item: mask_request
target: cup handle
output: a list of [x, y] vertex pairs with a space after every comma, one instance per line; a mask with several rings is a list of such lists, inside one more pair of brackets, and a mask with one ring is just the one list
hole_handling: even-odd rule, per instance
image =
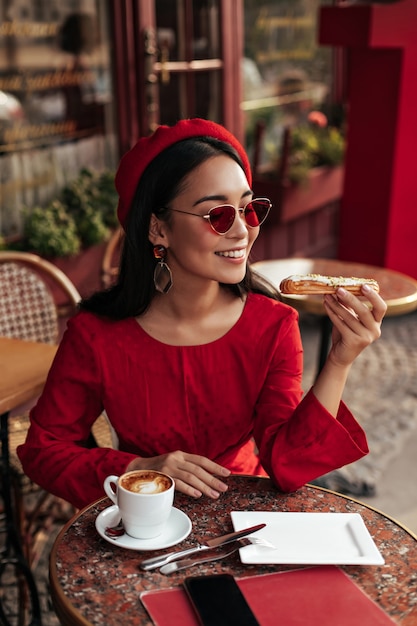
[[119, 477], [115, 475], [109, 475], [105, 480], [103, 484], [106, 495], [112, 500], [114, 504], [117, 504], [117, 493], [116, 489], [113, 488], [113, 485], [117, 485], [117, 480], [118, 482]]

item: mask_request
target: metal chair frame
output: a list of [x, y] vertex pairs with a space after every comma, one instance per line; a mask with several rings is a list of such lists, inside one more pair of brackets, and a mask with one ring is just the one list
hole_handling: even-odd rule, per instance
[[[81, 297], [71, 280], [59, 269], [48, 261], [34, 254], [14, 251], [0, 251], [0, 334], [4, 336], [49, 343], [57, 343], [59, 339], [59, 318], [63, 316], [68, 317], [69, 311], [68, 306], [75, 308]], [[0, 555], [0, 577], [9, 566], [15, 568], [17, 584], [18, 606], [16, 607], [18, 624], [24, 624], [26, 619], [30, 619], [30, 626], [41, 626], [41, 616], [39, 599], [31, 568], [33, 561], [32, 529], [37, 517], [49, 494], [40, 491], [40, 495], [32, 511], [25, 511], [22, 488], [22, 472], [16, 464], [11, 462], [9, 429], [8, 424], [9, 414], [1, 415], [0, 441], [1, 445], [0, 470], [0, 493], [4, 506], [0, 531], [6, 534], [5, 543]], [[57, 289], [65, 295], [66, 301], [64, 306], [56, 305], [56, 294]], [[10, 622], [0, 601], [0, 622], [8, 626]], [[31, 612], [27, 606], [30, 599]]]

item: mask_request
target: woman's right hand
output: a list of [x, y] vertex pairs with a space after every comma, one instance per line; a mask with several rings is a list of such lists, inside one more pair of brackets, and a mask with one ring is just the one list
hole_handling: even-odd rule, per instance
[[204, 495], [213, 499], [217, 499], [220, 495], [228, 489], [227, 484], [219, 478], [227, 478], [231, 472], [226, 468], [203, 456], [187, 453], [177, 450], [177, 451], [158, 456], [147, 458], [139, 457], [135, 459], [127, 466], [126, 471], [142, 469], [151, 469], [165, 473], [169, 475], [174, 479], [176, 490], [192, 497], [198, 498]]

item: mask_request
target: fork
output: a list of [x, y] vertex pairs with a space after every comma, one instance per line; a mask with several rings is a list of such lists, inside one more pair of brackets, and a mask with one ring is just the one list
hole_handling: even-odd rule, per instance
[[166, 575], [200, 564], [225, 559], [243, 547], [250, 545], [254, 542], [247, 538], [243, 538], [239, 540], [236, 540], [228, 550], [223, 550], [220, 554], [216, 554], [211, 556], [207, 556], [203, 558], [194, 558], [184, 559], [172, 562], [165, 565], [160, 568], [160, 573]]
[[183, 559], [169, 563], [161, 567], [159, 571], [164, 575], [168, 575], [174, 572], [196, 565], [203, 563], [220, 560], [229, 556], [241, 548], [250, 545], [256, 545], [272, 549], [277, 549], [274, 545], [267, 540], [257, 537], [252, 536], [240, 539], [239, 539], [234, 542], [229, 550], [214, 555], [199, 559], [195, 558]]
[[251, 536], [252, 537], [247, 537], [250, 542], [250, 543], [258, 545], [261, 547], [266, 547], [275, 550], [277, 549], [277, 547], [269, 541], [263, 538], [259, 537]]

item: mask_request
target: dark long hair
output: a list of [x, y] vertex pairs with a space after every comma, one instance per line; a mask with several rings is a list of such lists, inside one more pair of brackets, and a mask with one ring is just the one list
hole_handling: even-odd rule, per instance
[[[168, 206], [181, 190], [185, 178], [197, 167], [209, 159], [220, 154], [228, 155], [243, 167], [238, 155], [230, 145], [214, 138], [204, 136], [190, 138], [176, 143], [164, 150], [148, 165], [139, 182], [125, 228], [125, 234], [117, 282], [107, 290], [97, 292], [80, 303], [80, 308], [112, 319], [122, 319], [143, 314], [148, 308], [156, 292], [153, 280], [153, 274], [156, 262], [153, 256], [153, 247], [148, 238], [151, 215], [154, 214], [159, 218], [168, 222], [172, 212], [162, 208]], [[241, 297], [250, 292], [260, 293], [279, 300], [279, 293], [259, 276], [255, 274], [247, 267], [244, 279], [238, 284], [222, 284], [222, 287]]]

